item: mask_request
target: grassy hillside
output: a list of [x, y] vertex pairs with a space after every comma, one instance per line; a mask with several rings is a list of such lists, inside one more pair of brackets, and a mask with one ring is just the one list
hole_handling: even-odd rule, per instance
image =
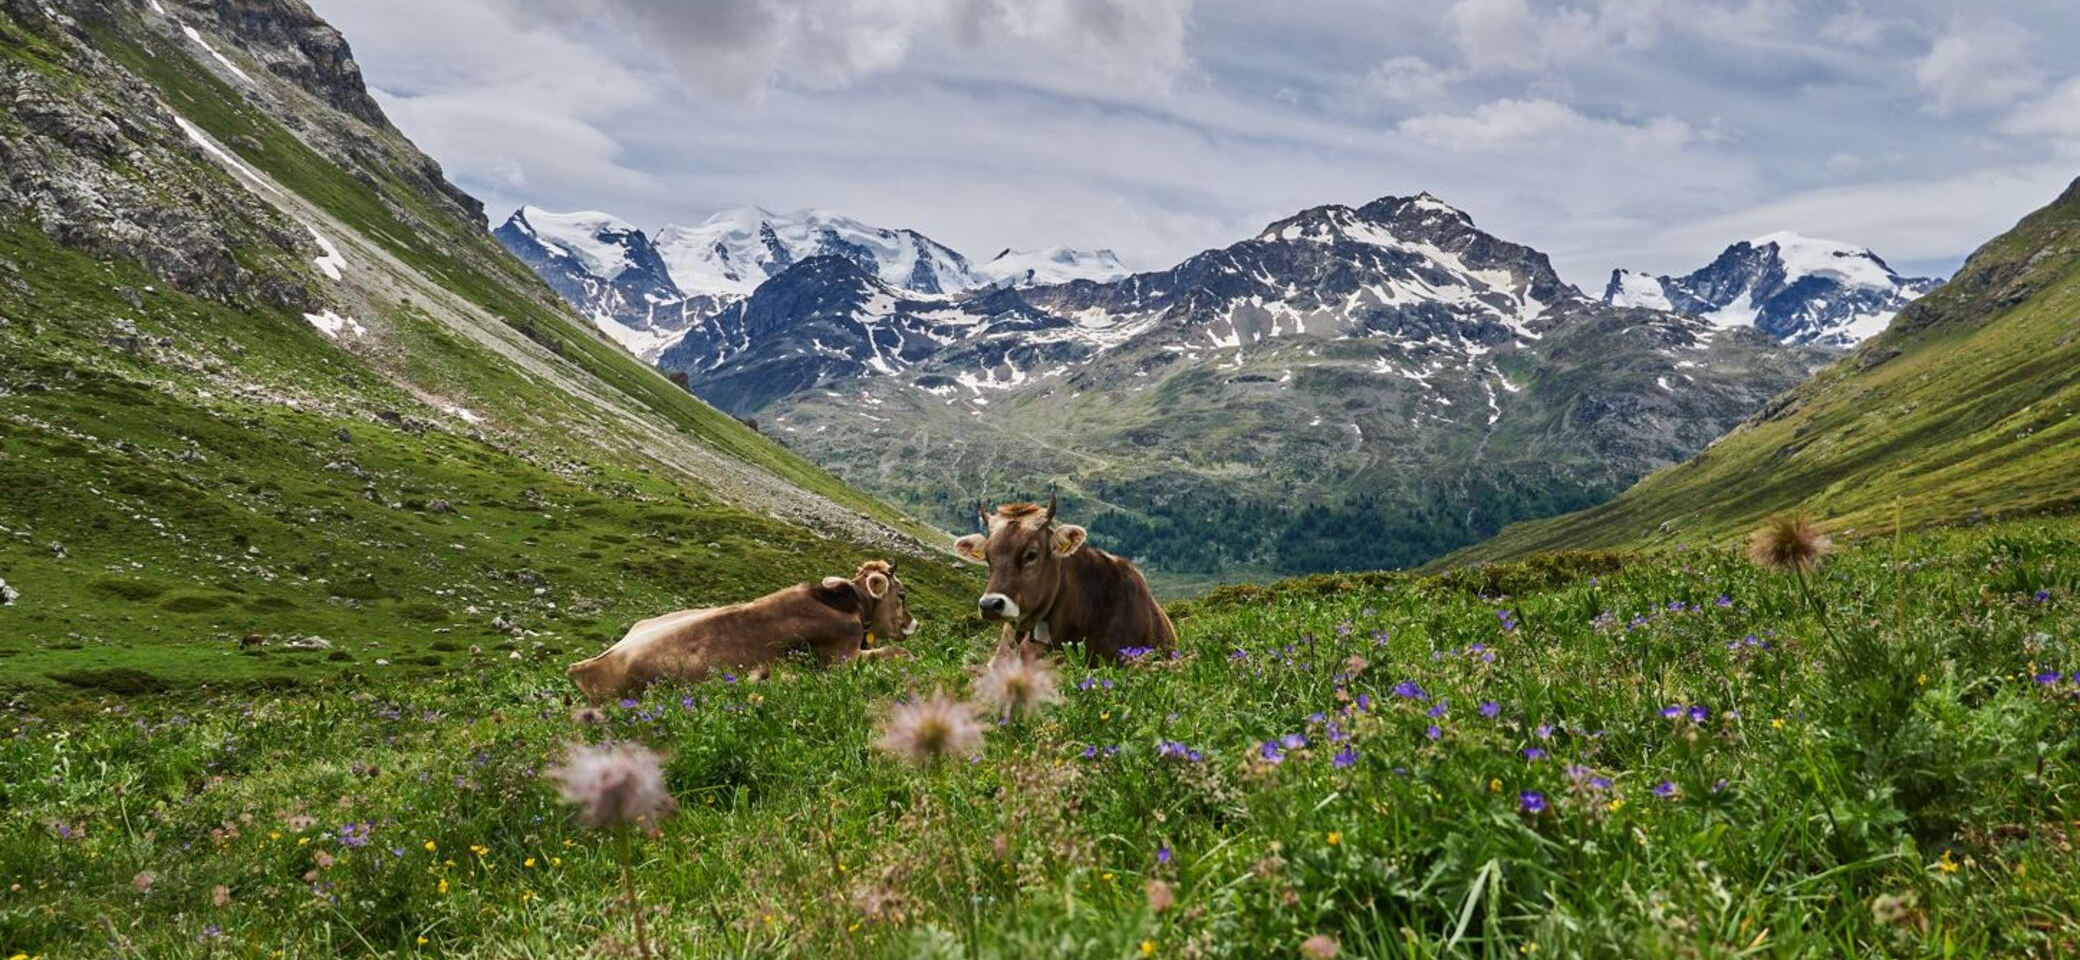
[[[0, 431], [0, 577], [20, 598], [0, 611], [0, 698], [301, 683], [340, 673], [392, 678], [466, 666], [471, 652], [573, 657], [611, 640], [630, 621], [680, 606], [730, 601], [852, 567], [866, 556], [898, 557], [927, 617], [968, 610], [972, 573], [924, 543], [943, 536], [847, 486], [687, 394], [600, 338], [425, 181], [401, 176], [425, 160], [393, 131], [343, 116], [249, 63], [259, 89], [235, 89], [200, 65], [173, 27], [126, 3], [82, 18], [83, 35], [13, 14], [0, 23], [0, 86], [33, 106], [0, 119], [12, 179], [0, 193]], [[209, 271], [171, 272], [157, 247], [136, 258], [95, 248], [99, 241], [189, 227], [228, 238], [232, 257]], [[41, 198], [43, 165], [50, 180], [91, 182], [100, 206], [80, 212]], [[311, 233], [335, 242], [345, 266], [337, 279], [312, 266]], [[302, 315], [326, 309], [354, 319], [360, 333], [325, 334]], [[120, 117], [118, 150], [77, 132], [97, 117]], [[185, 118], [239, 163], [215, 161], [176, 126]], [[316, 636], [328, 646], [293, 650], [288, 642]]]
[[2069, 845], [2080, 807], [2079, 525], [2065, 520], [1913, 537], [1843, 555], [1812, 583], [1817, 615], [1793, 582], [1708, 549], [1665, 561], [1578, 557], [1446, 576], [1328, 578], [1219, 595], [1184, 611], [1180, 659], [1064, 675], [1065, 702], [1041, 719], [991, 727], [979, 760], [918, 772], [870, 749], [878, 711], [897, 697], [969, 685], [963, 671], [988, 638], [935, 625], [920, 642], [922, 660], [827, 672], [792, 667], [765, 683], [662, 688], [611, 709], [604, 728], [576, 728], [555, 662], [482, 657], [469, 670], [411, 686], [348, 678], [304, 694], [152, 697], [14, 716], [0, 749], [0, 794], [0, 950], [11, 956], [629, 956], [612, 843], [579, 828], [541, 774], [573, 739], [630, 738], [669, 753], [665, 777], [682, 810], [635, 853], [650, 928], [668, 956], [1293, 957], [1307, 937], [1334, 937], [1344, 956], [2054, 957], [2080, 950], [2080, 866]]
[[2080, 505], [2080, 287], [2080, 181], [2061, 197], [1974, 253], [1954, 279], [1901, 313], [1890, 330], [1768, 406], [1761, 415], [1679, 466], [1655, 473], [1609, 503], [1564, 516], [1512, 526], [1494, 539], [1455, 554], [1450, 562], [1515, 557], [1541, 550], [1722, 541], [1739, 535], [1767, 514], [1801, 505], [1816, 512], [1831, 530], [1889, 531], [1896, 517], [1910, 525], [1992, 515], [2064, 510]]

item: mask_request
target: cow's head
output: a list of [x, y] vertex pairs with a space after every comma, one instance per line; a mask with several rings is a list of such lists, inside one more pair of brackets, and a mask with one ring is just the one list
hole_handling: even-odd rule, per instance
[[956, 552], [967, 560], [988, 565], [990, 573], [986, 590], [978, 600], [979, 610], [984, 619], [1023, 623], [1052, 607], [1061, 588], [1061, 562], [1083, 547], [1088, 533], [1083, 527], [1055, 522], [1056, 500], [1052, 495], [1048, 504], [1024, 503], [1003, 504], [991, 513], [977, 503], [978, 512], [989, 532], [965, 536], [956, 542]]
[[[863, 621], [870, 632], [883, 639], [892, 640], [912, 635], [919, 625], [907, 606], [907, 586], [896, 577], [892, 561], [870, 560], [862, 564], [850, 582], [862, 600]], [[844, 583], [840, 578], [830, 578], [829, 582]]]

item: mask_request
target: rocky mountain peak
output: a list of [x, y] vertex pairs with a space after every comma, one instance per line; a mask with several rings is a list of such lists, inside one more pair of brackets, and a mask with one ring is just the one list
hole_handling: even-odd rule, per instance
[[1616, 269], [1603, 293], [1604, 302], [1619, 306], [1676, 310], [1701, 315], [1721, 326], [1753, 326], [1789, 343], [1848, 347], [1885, 329], [1899, 309], [1940, 283], [1940, 279], [1903, 277], [1867, 247], [1780, 231], [1731, 244], [1703, 268], [1682, 276], [1652, 276]]

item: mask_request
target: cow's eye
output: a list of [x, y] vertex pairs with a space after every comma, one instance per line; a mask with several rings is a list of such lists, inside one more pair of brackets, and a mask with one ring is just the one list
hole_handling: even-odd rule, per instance
[[1024, 556], [1023, 563], [1029, 565], [1034, 563], [1039, 559], [1039, 555], [1037, 551], [1028, 551]]

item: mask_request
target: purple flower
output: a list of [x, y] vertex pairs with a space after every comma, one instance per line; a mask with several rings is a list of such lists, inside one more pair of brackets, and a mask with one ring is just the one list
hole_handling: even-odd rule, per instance
[[1527, 762], [1537, 762], [1547, 757], [1547, 751], [1541, 748], [1535, 746], [1526, 748], [1521, 752]]
[[338, 839], [341, 844], [350, 848], [358, 848], [366, 846], [370, 838], [370, 824], [364, 822], [343, 825], [338, 828], [337, 833]]
[[1095, 759], [1098, 753], [1098, 748], [1094, 745], [1089, 745], [1082, 752], [1083, 759]]
[[1442, 717], [1446, 715], [1448, 702], [1441, 698], [1437, 703], [1428, 710], [1428, 716], [1434, 719]]
[[1303, 735], [1295, 733], [1286, 735], [1279, 740], [1280, 744], [1284, 749], [1291, 750], [1303, 749], [1309, 743]]
[[2040, 589], [2035, 592], [2033, 599], [2035, 603], [2042, 604], [2048, 602], [2051, 596], [2049, 589]]
[[1357, 761], [1357, 752], [1353, 746], [1346, 745], [1332, 757], [1332, 766], [1339, 769], [1353, 766]]
[[1394, 696], [1419, 700], [1427, 700], [1428, 696], [1414, 680], [1404, 680], [1397, 683], [1391, 691]]
[[1238, 648], [1231, 652], [1229, 659], [1236, 661], [1246, 661], [1250, 655], [1245, 650]]
[[725, 683], [732, 684], [739, 682], [738, 678], [732, 673], [725, 672], [722, 677]]
[[1441, 739], [1443, 732], [1439, 725], [1431, 724], [1426, 729], [1425, 735], [1430, 740], [1435, 741]]
[[2054, 670], [2037, 673], [2034, 678], [2037, 683], [2044, 685], [2050, 685], [2058, 683], [2062, 678], [2061, 672]]
[[1172, 849], [1166, 844], [1158, 846], [1156, 853], [1156, 859], [1159, 864], [1166, 865], [1170, 863], [1172, 859]]
[[1706, 722], [1709, 718], [1710, 712], [1707, 707], [1700, 705], [1693, 705], [1688, 710], [1687, 715], [1691, 722], [1700, 724]]
[[680, 702], [683, 709], [691, 711], [696, 708], [698, 701], [693, 697], [689, 695], [682, 698]]
[[1372, 708], [1373, 701], [1369, 693], [1360, 693], [1355, 700], [1355, 706], [1361, 712], [1369, 712]]
[[1264, 761], [1274, 764], [1282, 763], [1284, 756], [1278, 741], [1264, 741], [1260, 747], [1260, 755]]
[[1723, 594], [1716, 598], [1714, 602], [1715, 606], [1722, 608], [1729, 608], [1733, 606], [1733, 601], [1730, 596]]
[[1142, 646], [1123, 647], [1119, 652], [1120, 656], [1129, 660], [1135, 660], [1154, 652], [1152, 647]]
[[1545, 813], [1549, 806], [1546, 798], [1542, 792], [1528, 790], [1520, 792], [1520, 808], [1525, 814], [1538, 815]]
[[1501, 708], [1498, 702], [1490, 700], [1482, 702], [1479, 706], [1479, 712], [1484, 718], [1493, 719], [1499, 716]]
[[1184, 760], [1190, 762], [1198, 762], [1203, 759], [1203, 753], [1181, 742], [1175, 741], [1161, 741], [1159, 747], [1159, 757]]
[[215, 924], [210, 924], [205, 926], [197, 937], [197, 943], [203, 943], [222, 937], [222, 932], [219, 926]]
[[1554, 729], [1550, 723], [1540, 723], [1534, 730], [1535, 736], [1542, 740], [1550, 740]]
[[1715, 781], [1711, 789], [1714, 794], [1722, 792], [1729, 786], [1729, 781], [1726, 779], [1722, 778]]
[[1681, 718], [1684, 713], [1684, 709], [1682, 705], [1678, 704], [1673, 704], [1662, 708], [1661, 715], [1666, 719], [1675, 720]]
[[1336, 633], [1339, 637], [1348, 637], [1353, 631], [1353, 626], [1349, 621], [1345, 621], [1338, 624], [1335, 629]]
[[631, 698], [624, 698], [619, 701], [619, 706], [623, 709], [635, 709], [639, 704], [638, 700]]
[[1664, 780], [1653, 788], [1652, 792], [1655, 796], [1663, 798], [1672, 798], [1678, 793], [1678, 788], [1673, 782]]

